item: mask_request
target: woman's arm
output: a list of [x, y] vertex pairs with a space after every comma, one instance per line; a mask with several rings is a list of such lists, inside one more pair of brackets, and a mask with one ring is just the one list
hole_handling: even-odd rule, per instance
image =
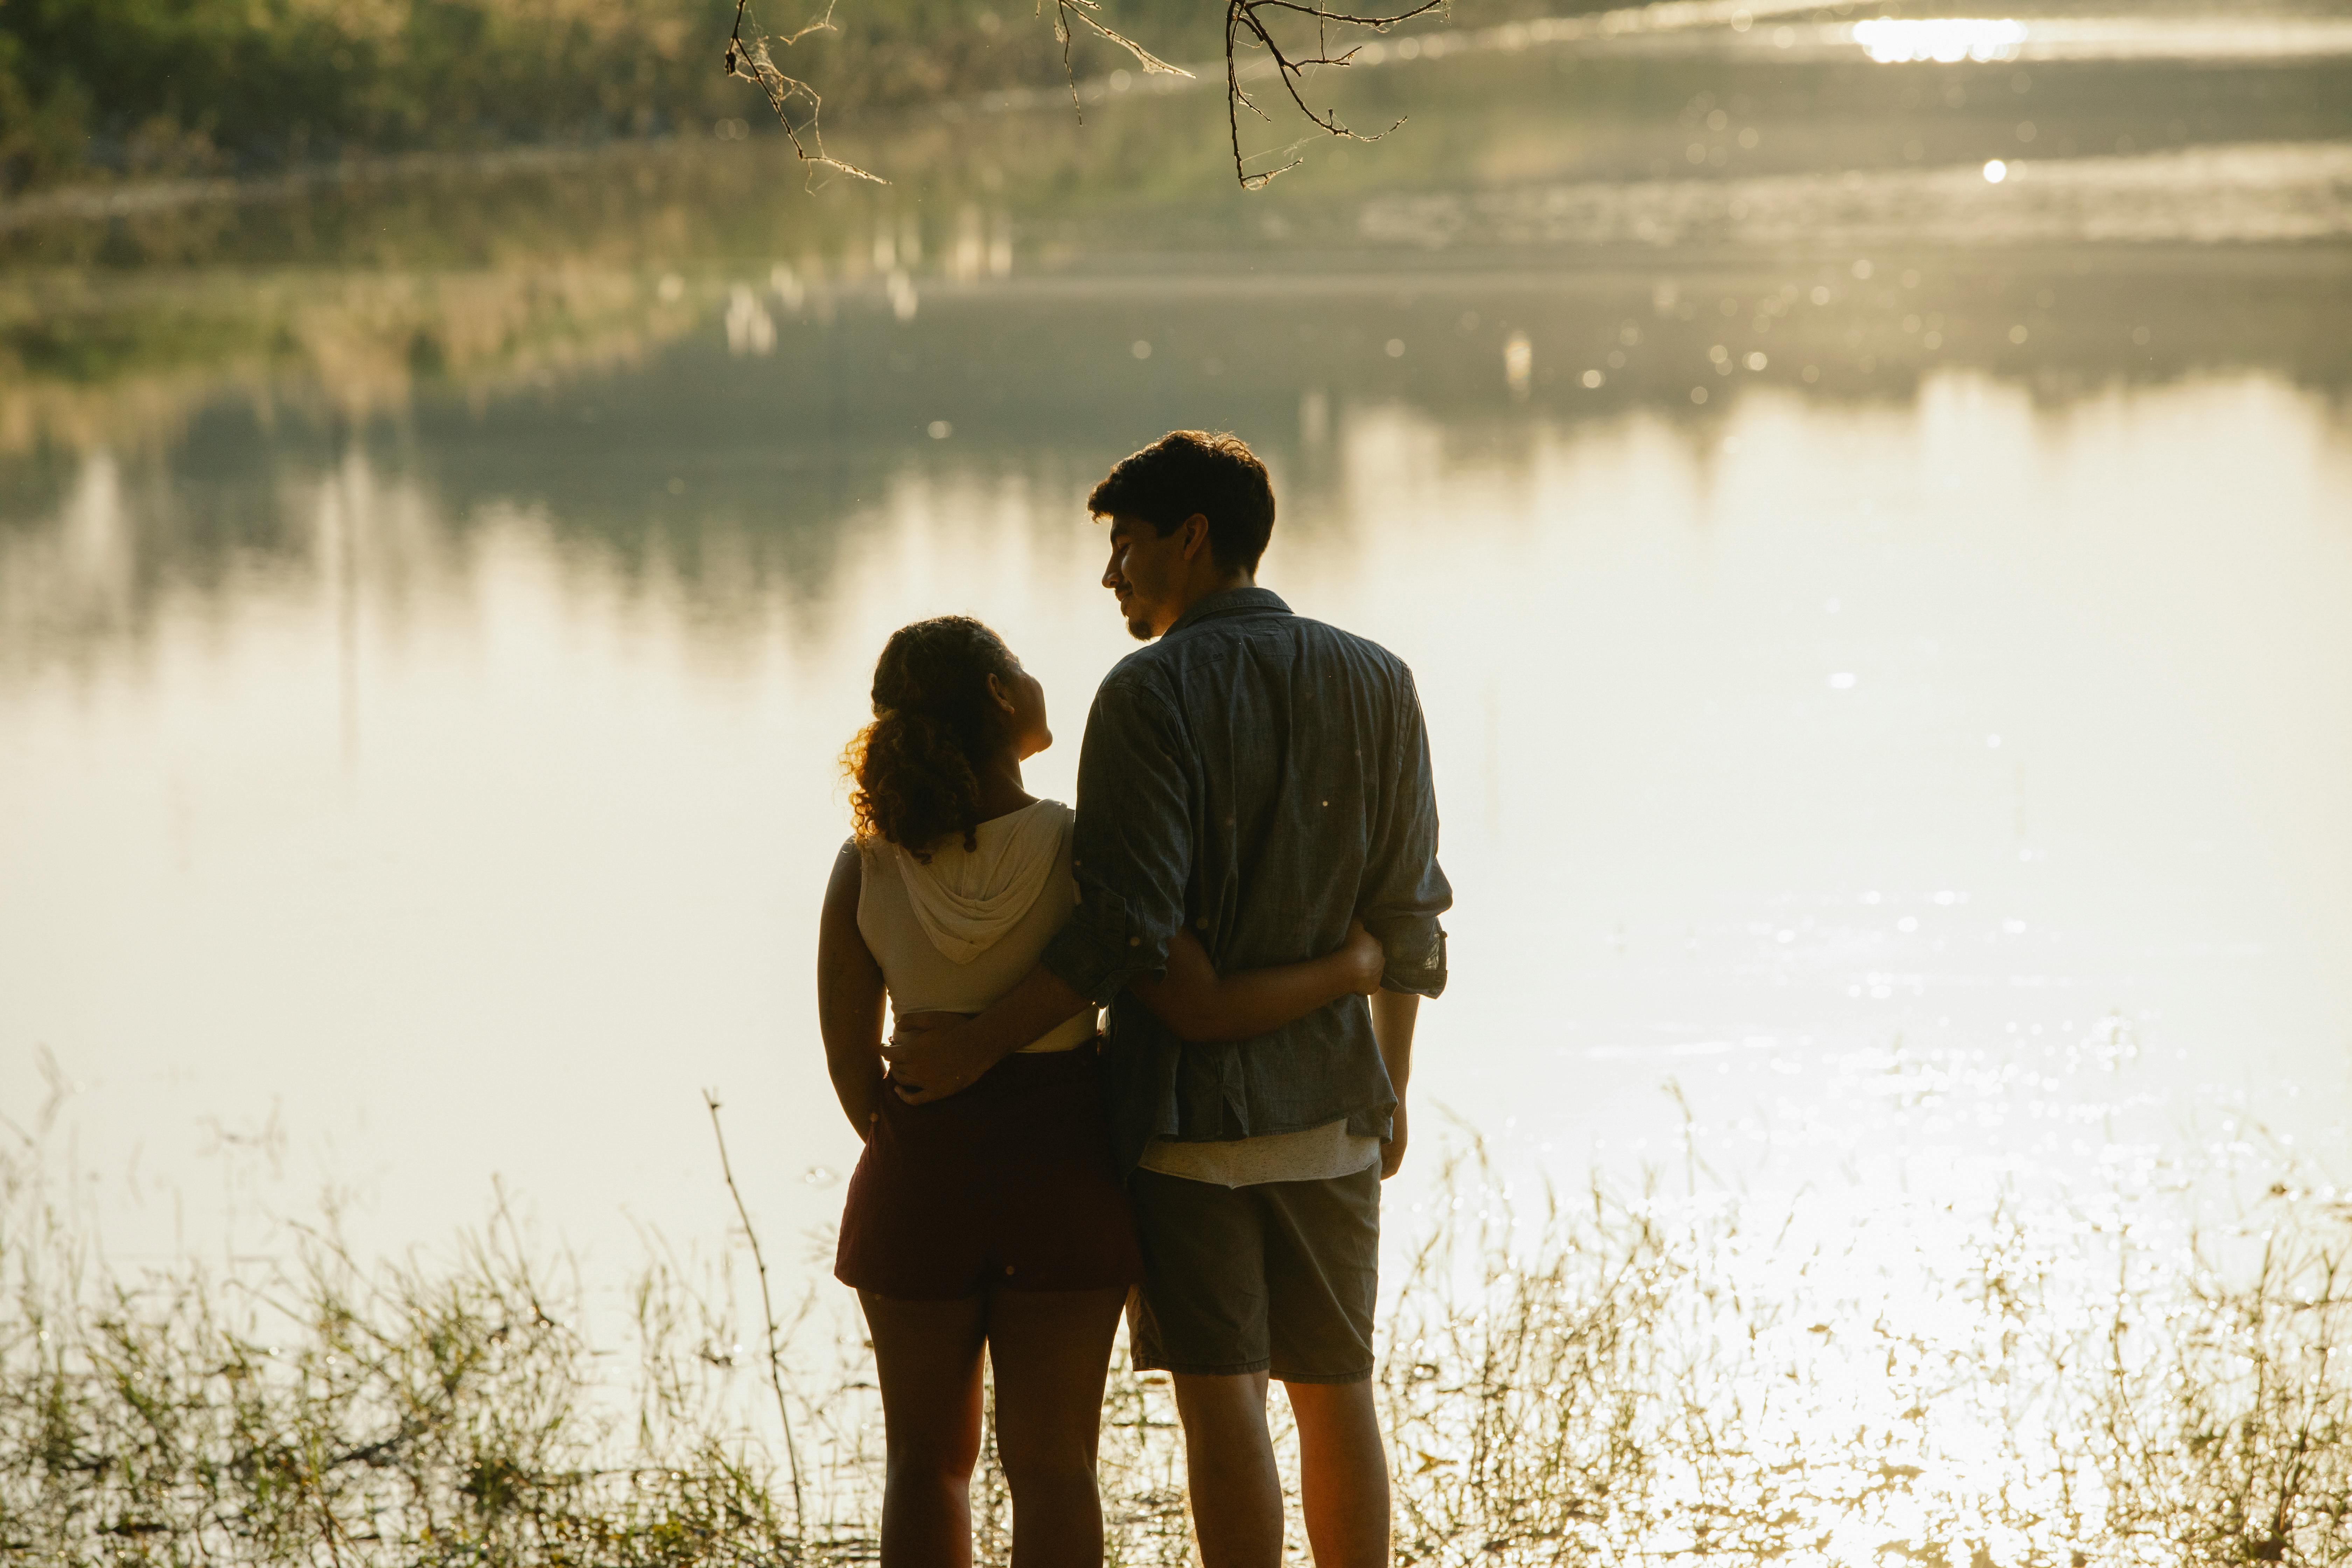
[[1171, 942], [1165, 973], [1131, 980], [1127, 987], [1181, 1038], [1194, 1043], [1241, 1040], [1268, 1032], [1350, 994], [1370, 994], [1378, 989], [1385, 958], [1381, 944], [1359, 923], [1351, 923], [1348, 940], [1340, 949], [1313, 960], [1219, 975], [1200, 942], [1182, 931]]
[[819, 1021], [830, 1076], [841, 1106], [861, 1140], [868, 1138], [884, 1086], [880, 1051], [886, 989], [882, 973], [857, 928], [856, 913], [862, 881], [861, 856], [854, 840], [844, 846], [832, 868], [820, 917], [817, 965]]

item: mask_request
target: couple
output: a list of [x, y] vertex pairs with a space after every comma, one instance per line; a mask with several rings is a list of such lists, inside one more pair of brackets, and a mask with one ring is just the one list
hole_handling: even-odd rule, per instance
[[1191, 1506], [1205, 1568], [1276, 1568], [1282, 1556], [1283, 1501], [1265, 1416], [1269, 1376], [1285, 1384], [1299, 1432], [1305, 1521], [1318, 1568], [1382, 1568], [1389, 1552], [1388, 1474], [1370, 1387], [1381, 1186], [1406, 1152], [1405, 1092], [1417, 1003], [1444, 988], [1443, 878], [1426, 731], [1410, 671], [1381, 647], [1295, 614], [1253, 579], [1276, 515], [1266, 470], [1236, 437], [1179, 430], [1119, 463], [1088, 498], [1110, 529], [1106, 585], [1142, 648], [1118, 662], [1098, 688], [1081, 747], [1076, 810], [1024, 791], [1020, 763], [1051, 744], [1043, 689], [992, 630], [963, 616], [921, 621], [892, 635], [875, 670], [872, 721], [848, 751], [856, 831], [835, 862], [819, 927], [820, 1016], [832, 1081], [866, 1148], [847, 1193], [835, 1275], [859, 1291], [876, 1356], [887, 1426], [884, 1568], [961, 1568], [971, 1561], [968, 1486], [981, 1441], [982, 1351], [994, 1370], [997, 1446], [1013, 1502], [1013, 1568], [1088, 1568], [1103, 1554], [1095, 1468], [1098, 1412], [1118, 1321], [1128, 1311], [1134, 1365], [1170, 1372], [1185, 1436]]

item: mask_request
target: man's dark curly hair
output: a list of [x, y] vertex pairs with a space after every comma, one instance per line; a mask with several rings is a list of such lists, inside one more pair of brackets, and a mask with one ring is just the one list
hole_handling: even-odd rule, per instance
[[1195, 512], [1207, 518], [1213, 556], [1220, 569], [1255, 573], [1275, 522], [1276, 502], [1267, 472], [1244, 442], [1232, 433], [1176, 430], [1119, 462], [1088, 496], [1088, 510], [1097, 517], [1129, 516], [1146, 521], [1163, 538]]
[[960, 836], [967, 850], [976, 848], [979, 804], [978, 769], [1004, 740], [1003, 718], [986, 683], [992, 674], [1009, 683], [1018, 664], [997, 633], [973, 618], [950, 616], [913, 623], [892, 634], [878, 659], [871, 690], [873, 721], [854, 738], [844, 755], [844, 766], [854, 785], [850, 799], [856, 832], [861, 839], [877, 836], [908, 849], [925, 864], [945, 839]]

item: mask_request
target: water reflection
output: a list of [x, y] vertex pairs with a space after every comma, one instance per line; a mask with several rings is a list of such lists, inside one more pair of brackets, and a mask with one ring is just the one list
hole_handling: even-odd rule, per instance
[[1331, 429], [1411, 411], [1418, 424], [1508, 471], [1546, 427], [1606, 426], [1644, 410], [1675, 433], [1673, 466], [1713, 468], [1747, 405], [1801, 392], [1828, 420], [1903, 409], [1930, 383], [2007, 382], [2053, 411], [2133, 387], [2252, 366], [2334, 395], [2352, 373], [2352, 335], [2311, 328], [2342, 307], [2336, 265], [2326, 256], [2267, 253], [2198, 264], [2013, 262], [1988, 274], [1934, 254], [1841, 262], [1597, 271], [1580, 276], [1421, 272], [934, 289], [919, 321], [900, 321], [884, 297], [801, 284], [797, 313], [782, 289], [738, 289], [696, 334], [640, 365], [509, 392], [420, 389], [392, 416], [360, 420], [236, 393], [215, 394], [163, 451], [56, 451], [13, 466], [16, 497], [0, 538], [10, 628], [0, 663], [23, 668], [142, 638], [166, 595], [239, 601], [273, 573], [317, 574], [334, 552], [320, 510], [361, 471], [396, 489], [364, 544], [379, 582], [431, 581], [499, 516], [537, 515], [569, 551], [593, 551], [628, 579], [671, 574], [719, 620], [776, 592], [822, 604], [869, 509], [911, 475], [952, 475], [960, 486], [1000, 480], [1066, 500], [1141, 430], [1204, 420], [1252, 431], [1294, 471], [1292, 512], [1328, 510]]
[[[0, 1109], [108, 1179], [107, 1234], [131, 1250], [256, 1237], [331, 1184], [387, 1246], [478, 1212], [491, 1173], [591, 1248], [634, 1254], [626, 1216], [693, 1236], [719, 1215], [696, 1087], [725, 1087], [747, 1176], [782, 1231], [830, 1218], [851, 1153], [806, 1037], [809, 916], [842, 813], [833, 765], [882, 636], [913, 616], [964, 608], [998, 623], [1047, 683], [1065, 732], [1126, 637], [1098, 597], [1082, 496], [1111, 459], [1171, 425], [1230, 425], [1270, 458], [1284, 500], [1267, 579], [1298, 605], [1384, 639], [1412, 660], [1430, 706], [1459, 911], [1456, 991], [1430, 1015], [1421, 1088], [1556, 1174], [1681, 1156], [1676, 1078], [1717, 1165], [1795, 1173], [2090, 1169], [2197, 1105], [2241, 1099], [2305, 1141], [2342, 1134], [2352, 847], [2334, 787], [2352, 765], [2352, 559], [2342, 68], [2316, 47], [2257, 73], [2147, 59], [1872, 65], [1849, 31], [1759, 7], [1635, 34], [1402, 47], [1346, 90], [1416, 114], [1391, 142], [1319, 156], [1258, 201], [1223, 189], [1205, 100], [1135, 92], [1087, 125], [1001, 103], [906, 125], [848, 155], [915, 172], [892, 191], [789, 192], [757, 142], [333, 188], [286, 202], [16, 224], [1, 287], [0, 710], [0, 1045], [58, 1066], [0, 1081]], [[1069, 789], [1069, 746], [1044, 759], [1044, 786]]]
[[[1462, 982], [1432, 1020], [1425, 1091], [1559, 1169], [1658, 1160], [1673, 1144], [1660, 1080], [1680, 1077], [1713, 1126], [1712, 1161], [2097, 1161], [2053, 1093], [1883, 1147], [1831, 1089], [1873, 1079], [1886, 1051], [2006, 1079], [2126, 1037], [2144, 1047], [2139, 1114], [2160, 1121], [2225, 1089], [2316, 1137], [2352, 1106], [2339, 1049], [2352, 850], [2329, 786], [2347, 760], [2351, 465], [2326, 403], [2256, 374], [2053, 403], [1979, 373], [1947, 373], [1906, 405], [1752, 385], [1705, 412], [1632, 401], [1587, 416], [1498, 395], [1450, 418], [1370, 389], [1302, 404], [1269, 388], [1235, 422], [1267, 432], [1286, 511], [1268, 578], [1297, 602], [1399, 647], [1420, 672], [1445, 792]], [[224, 426], [202, 477], [87, 458], [58, 510], [7, 534], [6, 821], [5, 979], [12, 1037], [52, 1048], [70, 1079], [82, 1159], [112, 1173], [143, 1155], [149, 1206], [113, 1220], [127, 1246], [188, 1221], [164, 1194], [231, 1166], [253, 1223], [331, 1180], [388, 1238], [436, 1234], [500, 1172], [579, 1236], [626, 1251], [623, 1213], [695, 1234], [710, 1197], [693, 1084], [718, 1082], [761, 1131], [746, 1161], [794, 1224], [827, 1220], [850, 1152], [804, 1034], [802, 956], [840, 800], [832, 764], [881, 636], [911, 615], [959, 606], [1003, 625], [1068, 716], [1126, 640], [1091, 589], [1096, 545], [1078, 502], [1120, 438], [1074, 414], [1061, 444], [1021, 446], [960, 405], [951, 438], [906, 432], [795, 469], [721, 410], [780, 413], [721, 382], [630, 443], [584, 439], [559, 404], [425, 419], [386, 451]], [[714, 342], [649, 369], [636, 405], [743, 368]], [[240, 1144], [201, 1142], [193, 1115], [287, 1130], [268, 1179]], [[46, 1089], [17, 1081], [11, 1115], [26, 1121]], [[1044, 783], [1066, 791], [1068, 755], [1048, 754]]]
[[[2352, 135], [2352, 41], [2335, 20], [2289, 16], [2099, 22], [2028, 16], [2026, 37], [2075, 39], [2066, 58], [1872, 65], [1846, 19], [1794, 26], [1790, 7], [1676, 4], [1377, 43], [1354, 68], [1317, 79], [1346, 116], [1370, 125], [1409, 114], [1409, 128], [1371, 146], [1325, 146], [1260, 198], [1231, 190], [1213, 94], [1111, 93], [1081, 123], [1060, 95], [943, 106], [933, 114], [842, 130], [848, 156], [893, 173], [889, 189], [842, 184], [807, 194], [791, 160], [760, 141], [507, 155], [469, 165], [407, 164], [239, 193], [230, 201], [199, 184], [33, 198], [0, 211], [0, 452], [167, 439], [227, 384], [317, 418], [397, 416], [414, 388], [493, 396], [634, 364], [713, 319], [731, 319], [747, 351], [788, 318], [878, 300], [900, 321], [969, 290], [976, 304], [1133, 280], [1143, 289], [1430, 268], [1525, 271], [1553, 279], [1591, 270], [1808, 269], [1906, 251], [1923, 277], [1985, 287], [2018, 271], [2139, 270], [2147, 253], [2197, 247], [2205, 262], [2308, 267], [2310, 294], [2292, 303], [2336, 319], [2327, 241], [2343, 236], [2344, 149]], [[2277, 331], [2273, 349], [2344, 334]]]

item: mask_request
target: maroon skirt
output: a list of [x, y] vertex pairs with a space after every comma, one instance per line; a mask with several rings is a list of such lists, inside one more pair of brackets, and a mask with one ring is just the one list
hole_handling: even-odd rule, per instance
[[886, 1089], [871, 1136], [852, 1177], [841, 1226], [835, 1276], [854, 1288], [893, 1300], [954, 1300], [998, 1289], [1052, 1291], [1106, 1289], [1137, 1283], [1143, 1275], [1128, 1201], [1113, 1171], [1102, 1106], [1097, 1048], [1086, 1044], [1063, 1053], [1009, 1056], [961, 1093], [928, 1104], [908, 1105]]

